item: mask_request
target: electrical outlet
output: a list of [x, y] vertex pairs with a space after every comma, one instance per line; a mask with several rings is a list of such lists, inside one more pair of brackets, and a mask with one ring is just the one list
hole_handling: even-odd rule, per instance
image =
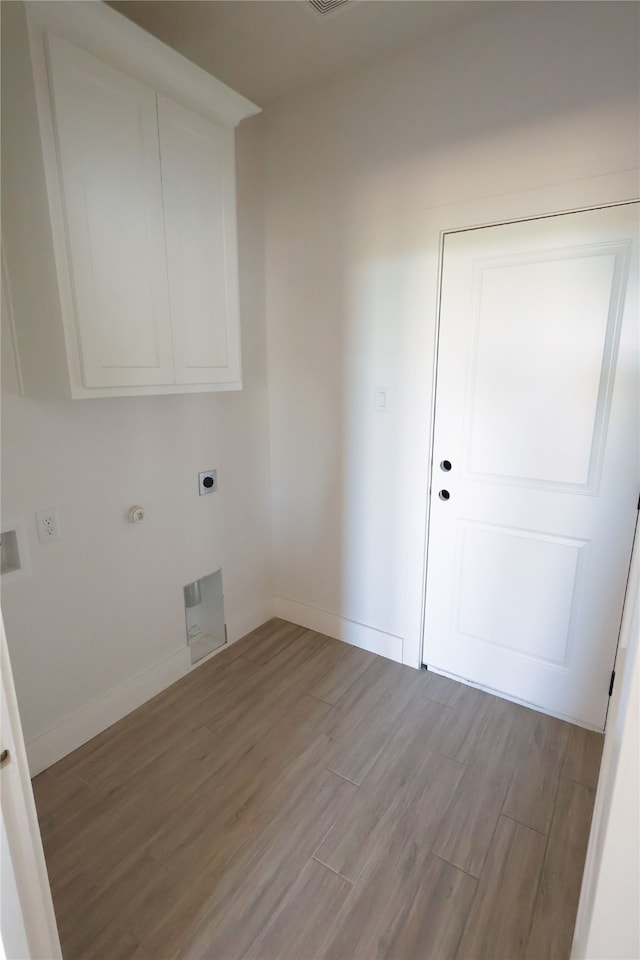
[[47, 543], [51, 541], [59, 539], [60, 536], [57, 512], [54, 508], [36, 512], [36, 519], [38, 538], [41, 543]]
[[217, 479], [217, 470], [207, 470], [199, 473], [198, 477], [199, 485], [199, 494], [200, 496], [216, 492], [218, 488]]

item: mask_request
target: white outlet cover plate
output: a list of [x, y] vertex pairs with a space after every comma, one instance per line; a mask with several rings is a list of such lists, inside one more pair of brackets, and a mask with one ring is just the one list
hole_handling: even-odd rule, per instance
[[36, 513], [36, 522], [39, 542], [46, 543], [56, 540], [60, 537], [58, 516], [55, 508], [50, 508]]

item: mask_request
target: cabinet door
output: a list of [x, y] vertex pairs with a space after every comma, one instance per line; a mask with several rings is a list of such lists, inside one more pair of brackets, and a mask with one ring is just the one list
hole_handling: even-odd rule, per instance
[[86, 387], [168, 384], [174, 381], [165, 251], [155, 91], [59, 37], [49, 35], [47, 44], [52, 102], [68, 238], [71, 280], [76, 313], [75, 317], [83, 381]]
[[239, 335], [234, 153], [233, 131], [222, 127], [162, 96], [158, 96], [158, 107], [169, 286], [174, 346], [176, 381], [183, 384], [216, 383], [240, 386], [240, 340]]

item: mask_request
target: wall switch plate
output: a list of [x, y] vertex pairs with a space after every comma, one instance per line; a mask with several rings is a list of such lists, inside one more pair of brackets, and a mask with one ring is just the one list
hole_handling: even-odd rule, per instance
[[209, 470], [198, 473], [199, 489], [199, 494], [200, 496], [209, 494], [217, 491], [218, 487], [216, 470]]
[[43, 510], [36, 513], [36, 522], [39, 542], [46, 543], [59, 539], [60, 536], [57, 512], [53, 507], [52, 509]]
[[376, 386], [375, 391], [374, 408], [376, 412], [389, 412], [390, 406], [390, 392], [388, 387], [384, 386]]

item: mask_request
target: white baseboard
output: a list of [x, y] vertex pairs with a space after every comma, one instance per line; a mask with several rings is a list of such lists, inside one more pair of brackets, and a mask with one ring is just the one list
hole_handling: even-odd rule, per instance
[[402, 663], [403, 641], [400, 637], [321, 609], [296, 601], [281, 597], [274, 597], [274, 615], [320, 633], [330, 636], [389, 659]]
[[273, 603], [273, 599], [269, 597], [227, 618], [227, 634], [228, 642], [232, 643], [241, 638], [267, 621], [275, 615]]
[[[191, 671], [198, 668], [206, 659], [192, 666], [186, 642], [183, 647], [141, 673], [131, 678], [38, 736], [26, 743], [30, 773], [33, 777], [115, 723]], [[272, 599], [268, 598], [230, 617], [227, 622], [228, 642], [232, 643], [274, 616]]]
[[[200, 665], [191, 666], [187, 644], [185, 646], [58, 723], [26, 744], [30, 773], [33, 777], [94, 737]], [[299, 602], [278, 597], [265, 599], [229, 617], [227, 621], [228, 644], [233, 643], [274, 616], [278, 616], [303, 626], [396, 661], [402, 663], [402, 638]]]
[[139, 674], [131, 678], [35, 738], [26, 743], [30, 772], [32, 777], [91, 739], [182, 677], [190, 670], [188, 648], [185, 646]]

